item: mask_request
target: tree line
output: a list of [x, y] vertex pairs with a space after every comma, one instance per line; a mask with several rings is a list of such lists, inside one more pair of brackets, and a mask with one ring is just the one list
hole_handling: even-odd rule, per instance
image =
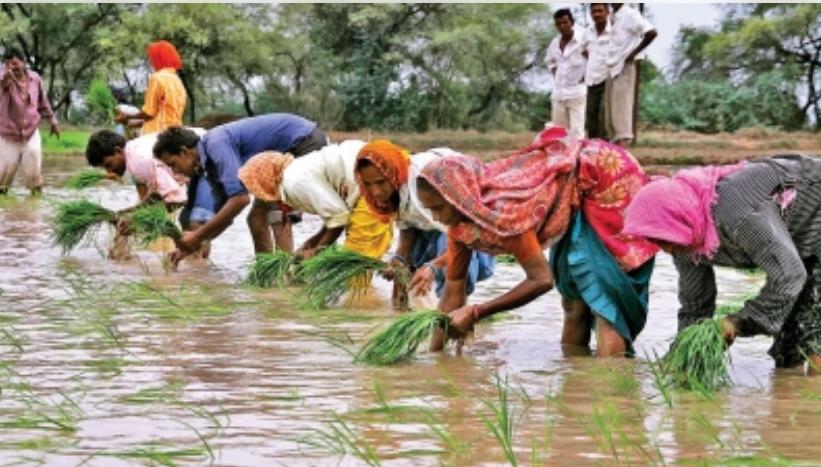
[[[29, 66], [43, 76], [54, 108], [68, 121], [89, 121], [99, 114], [81, 103], [95, 79], [113, 86], [125, 102], [140, 103], [148, 71], [144, 50], [148, 43], [161, 38], [173, 42], [185, 60], [181, 77], [189, 93], [188, 120], [192, 121], [209, 112], [229, 112], [250, 115], [273, 111], [293, 112], [314, 119], [324, 127], [345, 130], [371, 129], [417, 131], [432, 129], [536, 129], [550, 118], [550, 97], [536, 84], [547, 79], [545, 52], [555, 30], [549, 5], [542, 4], [5, 4], [0, 4], [0, 47], [17, 47], [27, 55]], [[811, 124], [817, 127], [821, 113], [821, 4], [724, 6], [722, 23], [712, 28], [683, 28], [677, 37], [672, 75], [666, 79], [645, 62], [641, 93], [641, 121], [708, 132], [727, 131], [756, 124], [793, 130]]]

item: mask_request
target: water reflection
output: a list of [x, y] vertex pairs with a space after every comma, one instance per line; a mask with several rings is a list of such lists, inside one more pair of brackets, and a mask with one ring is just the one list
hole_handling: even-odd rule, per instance
[[[552, 293], [479, 328], [460, 354], [451, 347], [441, 355], [422, 354], [411, 363], [389, 368], [353, 366], [350, 355], [368, 332], [391, 317], [388, 284], [377, 278], [373, 292], [353, 310], [305, 311], [292, 307], [287, 291], [250, 291], [237, 285], [252, 258], [252, 244], [242, 215], [213, 245], [211, 262], [183, 262], [178, 272], [165, 272], [158, 252], [140, 251], [134, 260], [115, 264], [104, 259], [107, 237], [64, 258], [50, 245], [48, 221], [53, 200], [77, 195], [65, 190], [47, 187], [44, 200], [6, 199], [0, 205], [0, 309], [2, 398], [0, 402], [0, 460], [39, 459], [51, 465], [87, 463], [104, 466], [166, 461], [194, 465], [328, 465], [365, 463], [355, 455], [335, 453], [332, 444], [317, 442], [341, 425], [332, 417], [337, 414], [350, 431], [350, 441], [363, 452], [370, 447], [388, 465], [491, 465], [505, 462], [503, 451], [489, 430], [490, 405], [498, 403], [497, 375], [508, 376], [507, 394], [516, 420], [513, 448], [521, 464], [568, 465], [704, 462], [735, 457], [821, 459], [814, 435], [821, 419], [821, 380], [802, 378], [797, 370], [775, 370], [766, 352], [770, 339], [740, 340], [732, 349], [734, 387], [706, 401], [692, 394], [676, 395], [670, 409], [655, 387], [643, 356], [665, 350], [676, 331], [676, 276], [669, 257], [660, 255], [651, 288], [651, 316], [636, 344], [637, 359], [599, 362], [558, 344], [563, 319], [558, 294]], [[728, 301], [760, 286], [760, 278], [728, 270], [718, 271], [720, 299]], [[523, 273], [516, 266], [500, 265], [495, 279], [480, 284], [475, 297], [480, 301], [504, 291], [521, 279]], [[112, 208], [124, 207], [137, 200], [132, 188], [106, 184], [84, 194]], [[48, 186], [57, 186], [80, 160], [49, 159], [45, 168]], [[299, 241], [319, 226], [310, 216], [295, 229]], [[58, 428], [51, 422], [33, 418], [45, 415], [66, 425]], [[60, 414], [71, 403], [80, 409]], [[175, 309], [167, 300], [184, 303]]]

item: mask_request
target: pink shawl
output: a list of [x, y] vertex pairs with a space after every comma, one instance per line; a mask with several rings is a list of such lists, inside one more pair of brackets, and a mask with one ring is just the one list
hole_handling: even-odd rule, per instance
[[643, 237], [652, 240], [659, 240], [691, 248], [695, 259], [701, 256], [711, 259], [720, 245], [711, 209], [717, 201], [716, 185], [724, 177], [744, 167], [743, 163], [727, 166], [709, 166], [682, 170], [672, 177], [652, 181], [643, 187], [635, 196], [625, 213], [625, 226], [622, 232], [626, 235]]

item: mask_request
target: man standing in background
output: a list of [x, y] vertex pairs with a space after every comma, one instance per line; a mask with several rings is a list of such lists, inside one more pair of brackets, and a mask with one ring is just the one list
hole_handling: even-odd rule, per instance
[[40, 193], [42, 186], [41, 166], [42, 162], [41, 140], [38, 126], [42, 116], [50, 121], [52, 135], [59, 137], [59, 127], [56, 117], [51, 108], [39, 75], [27, 69], [24, 55], [20, 51], [7, 48], [3, 56], [4, 67], [0, 75], [0, 195], [7, 194], [19, 166], [22, 166], [25, 183], [33, 195]]
[[553, 124], [565, 127], [574, 136], [580, 138], [584, 137], [584, 127], [586, 96], [585, 76], [586, 60], [582, 53], [583, 49], [582, 39], [574, 33], [574, 20], [569, 9], [558, 9], [554, 15], [554, 23], [560, 35], [553, 39], [548, 49], [548, 66], [554, 78], [554, 83], [551, 98], [552, 109], [551, 118]]
[[605, 89], [608, 72], [606, 61], [609, 50], [610, 37], [609, 12], [608, 3], [590, 3], [590, 14], [594, 24], [587, 29], [584, 41], [585, 52], [587, 59], [587, 65], [585, 77], [585, 81], [587, 88], [586, 115], [586, 125], [588, 138], [594, 138], [607, 139], [607, 133], [605, 125]]
[[624, 147], [633, 139], [633, 114], [637, 68], [634, 60], [641, 59], [640, 53], [657, 37], [657, 30], [638, 11], [621, 3], [611, 3], [612, 8], [611, 21], [610, 44], [606, 62], [608, 75], [605, 88], [606, 100], [606, 125], [611, 141]]

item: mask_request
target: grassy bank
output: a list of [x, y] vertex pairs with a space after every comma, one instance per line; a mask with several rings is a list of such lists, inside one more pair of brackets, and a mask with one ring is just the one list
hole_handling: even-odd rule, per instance
[[47, 130], [44, 126], [41, 130], [42, 142], [42, 147], [44, 154], [49, 155], [71, 156], [84, 154], [87, 143], [92, 130], [79, 128], [61, 128], [61, 134], [59, 138], [49, 135]]
[[[751, 127], [734, 132], [708, 135], [684, 131], [658, 130], [644, 130], [639, 133], [639, 142], [629, 150], [645, 165], [687, 165], [721, 163], [778, 154], [798, 152], [821, 155], [821, 135], [810, 132], [785, 132]], [[334, 142], [353, 138], [367, 140], [384, 138], [406, 147], [413, 153], [436, 147], [447, 147], [488, 160], [527, 146], [535, 134], [531, 132], [480, 132], [473, 130], [437, 130], [421, 133], [366, 131], [356, 132], [327, 131], [329, 136]], [[60, 139], [52, 138], [42, 131], [44, 152], [49, 155], [83, 155], [89, 136], [93, 130], [88, 128], [65, 128]]]

